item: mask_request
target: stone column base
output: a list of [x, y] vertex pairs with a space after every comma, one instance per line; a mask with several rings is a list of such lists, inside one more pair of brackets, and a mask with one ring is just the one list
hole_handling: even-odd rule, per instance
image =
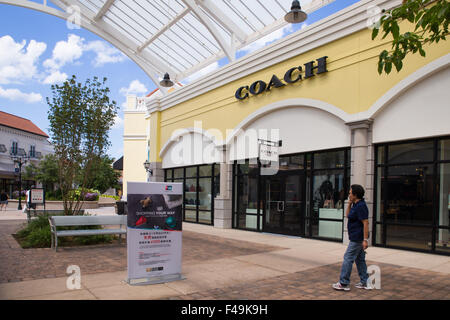
[[228, 198], [221, 198], [219, 196], [214, 199], [214, 227], [224, 229], [232, 229], [232, 200]]
[[164, 180], [164, 169], [162, 169], [162, 163], [160, 162], [151, 162], [150, 169], [152, 170], [152, 174], [150, 177], [150, 181], [153, 182], [163, 182]]

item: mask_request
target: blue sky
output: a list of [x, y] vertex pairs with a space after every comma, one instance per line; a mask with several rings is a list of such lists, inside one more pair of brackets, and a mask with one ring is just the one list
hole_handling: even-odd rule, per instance
[[[122, 140], [123, 130], [123, 107], [127, 92], [140, 96], [154, 90], [155, 86], [145, 73], [133, 62], [99, 37], [84, 29], [68, 29], [64, 20], [42, 13], [24, 8], [0, 4], [0, 110], [26, 118], [31, 120], [45, 132], [49, 133], [48, 108], [46, 97], [52, 98], [50, 85], [74, 74], [80, 82], [95, 76], [108, 78], [107, 85], [111, 91], [110, 97], [120, 106], [119, 119], [110, 134], [112, 145], [108, 153], [116, 159], [122, 156], [123, 144]], [[355, 0], [338, 0], [310, 14], [306, 23], [310, 24], [359, 1]], [[297, 31], [303, 25], [291, 25], [276, 33], [268, 36], [237, 54], [238, 58], [293, 32]], [[227, 59], [223, 59], [204, 70], [199, 75], [209, 72], [227, 63]]]

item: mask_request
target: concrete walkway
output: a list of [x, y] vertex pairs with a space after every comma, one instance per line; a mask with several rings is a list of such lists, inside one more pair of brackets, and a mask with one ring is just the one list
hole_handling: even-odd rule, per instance
[[[344, 295], [331, 289], [331, 284], [338, 280], [340, 265], [346, 246], [339, 243], [260, 233], [231, 229], [217, 229], [209, 226], [184, 223], [183, 230], [198, 234], [198, 239], [211, 237], [280, 248], [259, 253], [228, 256], [217, 259], [192, 259], [183, 262], [182, 272], [186, 280], [148, 286], [131, 286], [125, 283], [126, 270], [106, 273], [84, 274], [81, 269], [81, 290], [68, 290], [66, 286], [67, 277], [33, 280], [0, 284], [0, 299], [237, 299], [351, 299], [352, 295]], [[370, 247], [367, 251], [368, 264], [380, 265], [383, 286], [382, 290], [363, 291], [352, 288], [353, 298], [378, 299], [418, 299], [432, 297], [436, 299], [450, 299], [450, 257], [374, 247]], [[19, 212], [0, 213], [0, 220], [18, 218]], [[101, 208], [94, 212], [98, 214], [108, 214], [108, 208]], [[352, 281], [358, 281], [355, 267], [352, 274]]]

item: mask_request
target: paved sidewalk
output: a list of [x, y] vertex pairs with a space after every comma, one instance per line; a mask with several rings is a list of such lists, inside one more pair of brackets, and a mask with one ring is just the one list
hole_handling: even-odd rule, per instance
[[[381, 290], [365, 291], [354, 288], [349, 292], [335, 292], [330, 285], [338, 280], [341, 262], [346, 246], [338, 243], [229, 229], [217, 229], [209, 226], [183, 223], [183, 274], [186, 280], [148, 286], [130, 286], [124, 282], [126, 275], [126, 254], [124, 245], [91, 246], [80, 248], [65, 248], [56, 254], [49, 249], [23, 249], [16, 247], [8, 236], [21, 221], [0, 221], [0, 233], [2, 237], [1, 257], [13, 255], [16, 257], [0, 261], [0, 274], [7, 283], [0, 283], [0, 299], [450, 299], [450, 257], [373, 247], [368, 248], [368, 264], [377, 264], [381, 270]], [[72, 262], [81, 264], [82, 290], [67, 290], [65, 270]], [[355, 267], [351, 276], [353, 285], [358, 281]], [[22, 279], [15, 274], [24, 274]]]

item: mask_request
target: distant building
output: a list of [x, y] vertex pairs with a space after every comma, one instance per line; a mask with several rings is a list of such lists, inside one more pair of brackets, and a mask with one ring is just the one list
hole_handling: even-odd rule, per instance
[[[19, 177], [16, 171], [13, 156], [21, 157], [27, 159], [27, 163], [32, 162], [36, 164], [47, 154], [53, 153], [53, 148], [48, 140], [49, 136], [31, 121], [27, 119], [4, 112], [0, 111], [0, 191], [4, 190], [12, 197], [13, 192], [19, 189], [18, 181]], [[22, 180], [22, 190], [25, 190], [35, 183], [35, 181], [27, 180]], [[21, 172], [24, 173], [24, 165]]]

